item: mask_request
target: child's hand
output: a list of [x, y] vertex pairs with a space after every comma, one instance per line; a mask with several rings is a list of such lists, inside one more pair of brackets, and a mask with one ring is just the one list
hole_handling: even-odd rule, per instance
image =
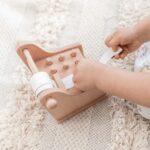
[[113, 34], [106, 38], [105, 42], [107, 46], [112, 48], [115, 52], [120, 46], [123, 50], [123, 52], [118, 55], [115, 56], [116, 59], [122, 58], [122, 59], [124, 58], [130, 53], [138, 49], [142, 44], [142, 43], [133, 28], [123, 28], [121, 29], [120, 29], [113, 33]]
[[83, 91], [85, 91], [96, 88], [96, 77], [97, 79], [99, 75], [96, 75], [96, 70], [98, 63], [95, 62], [87, 59], [82, 59], [77, 65], [74, 71], [74, 76], [73, 80], [75, 84], [75, 87]]

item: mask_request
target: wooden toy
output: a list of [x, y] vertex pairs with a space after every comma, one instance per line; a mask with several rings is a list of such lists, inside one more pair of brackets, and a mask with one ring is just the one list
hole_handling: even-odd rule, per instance
[[74, 68], [78, 63], [84, 56], [82, 46], [79, 44], [70, 45], [70, 46], [53, 51], [49, 52], [45, 51], [37, 45], [30, 43], [32, 44], [24, 44], [18, 47], [17, 52], [18, 54], [26, 65], [29, 68], [33, 75], [30, 82], [33, 89], [40, 101], [56, 120], [59, 122], [63, 121], [68, 118], [85, 109], [106, 98], [106, 94], [95, 89], [88, 91], [84, 92], [79, 90], [75, 88], [72, 80]]

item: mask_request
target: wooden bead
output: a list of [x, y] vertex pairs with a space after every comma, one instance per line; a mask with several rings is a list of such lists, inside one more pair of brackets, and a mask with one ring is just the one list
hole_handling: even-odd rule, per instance
[[57, 104], [57, 101], [55, 99], [51, 98], [49, 98], [46, 103], [46, 107], [49, 109], [53, 109], [56, 108]]
[[54, 63], [50, 60], [52, 59], [47, 58], [46, 61], [47, 66], [48, 65], [52, 65]]
[[70, 55], [72, 56], [70, 57], [76, 57], [76, 52], [72, 52]]
[[61, 62], [64, 61], [64, 57], [62, 56], [61, 56], [57, 59]]
[[63, 69], [65, 70], [69, 69], [69, 66], [67, 65], [63, 65]]
[[56, 69], [52, 69], [51, 72], [51, 74], [53, 74], [57, 73], [57, 70]]

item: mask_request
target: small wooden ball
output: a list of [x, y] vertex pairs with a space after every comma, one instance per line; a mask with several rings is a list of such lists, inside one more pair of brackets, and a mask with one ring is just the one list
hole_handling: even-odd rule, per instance
[[51, 74], [53, 74], [57, 73], [57, 70], [56, 69], [52, 69], [51, 72]]
[[56, 100], [52, 98], [49, 98], [46, 103], [46, 107], [49, 109], [53, 109], [56, 108], [57, 104], [58, 104]]
[[69, 65], [63, 65], [63, 69], [65, 70], [69, 69]]
[[53, 63], [48, 57], [46, 60], [46, 64], [48, 65], [52, 65]]
[[72, 56], [70, 57], [76, 57], [76, 52], [72, 52], [70, 55]]
[[64, 61], [64, 57], [62, 56], [61, 56], [57, 59], [61, 62]]

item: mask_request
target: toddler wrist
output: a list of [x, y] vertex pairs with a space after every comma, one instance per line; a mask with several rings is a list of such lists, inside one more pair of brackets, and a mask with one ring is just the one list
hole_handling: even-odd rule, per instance
[[146, 43], [145, 35], [144, 37], [144, 32], [141, 28], [141, 26], [140, 28], [138, 24], [133, 27], [133, 31], [135, 35], [135, 38], [138, 39], [138, 40], [142, 45], [145, 41]]
[[101, 83], [100, 79], [104, 80], [103, 79], [103, 77], [104, 71], [107, 66], [100, 63], [97, 63], [95, 66], [93, 78], [93, 81], [96, 89], [97, 89], [101, 88], [99, 87], [100, 85], [100, 81]]

